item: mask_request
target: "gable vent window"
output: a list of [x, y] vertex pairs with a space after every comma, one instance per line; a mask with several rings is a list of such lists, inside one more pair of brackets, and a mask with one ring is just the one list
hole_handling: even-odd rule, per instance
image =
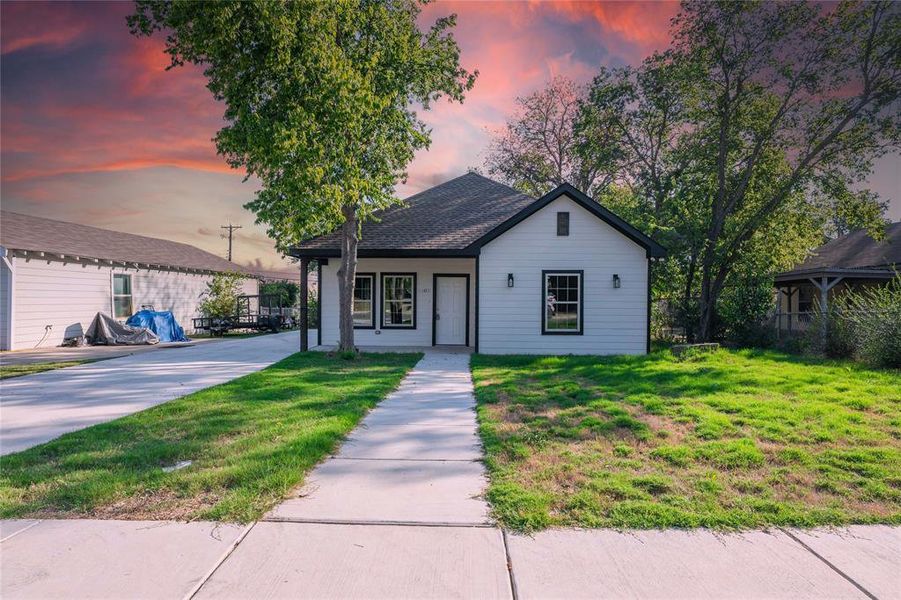
[[569, 216], [570, 216], [569, 212], [557, 212], [557, 236], [569, 236]]

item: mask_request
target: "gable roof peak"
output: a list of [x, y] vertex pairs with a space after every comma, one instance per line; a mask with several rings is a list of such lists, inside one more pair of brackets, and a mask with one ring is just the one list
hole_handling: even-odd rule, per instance
[[[538, 199], [475, 172], [468, 172], [409, 197], [401, 204], [377, 212], [374, 219], [363, 224], [359, 250], [360, 256], [419, 256], [438, 255], [477, 256], [480, 247], [560, 196], [565, 194], [639, 245], [646, 248], [649, 257], [665, 256], [665, 250], [651, 239], [568, 183], [562, 184]], [[340, 255], [340, 232], [336, 231], [304, 242], [290, 252], [295, 257], [332, 257]]]

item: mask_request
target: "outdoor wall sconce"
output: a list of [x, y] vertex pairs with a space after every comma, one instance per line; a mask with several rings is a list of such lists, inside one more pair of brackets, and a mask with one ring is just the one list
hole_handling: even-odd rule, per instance
[[513, 288], [514, 286], [514, 276], [512, 273], [508, 273], [507, 278], [507, 287], [509, 288]]
[[620, 288], [621, 286], [621, 280], [619, 275], [617, 274], [613, 274], [613, 287], [616, 288]]

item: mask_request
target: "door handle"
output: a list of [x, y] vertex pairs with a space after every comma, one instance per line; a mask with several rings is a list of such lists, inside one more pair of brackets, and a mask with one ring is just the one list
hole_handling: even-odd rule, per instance
[[440, 320], [440, 314], [436, 313], [435, 318], [436, 320]]

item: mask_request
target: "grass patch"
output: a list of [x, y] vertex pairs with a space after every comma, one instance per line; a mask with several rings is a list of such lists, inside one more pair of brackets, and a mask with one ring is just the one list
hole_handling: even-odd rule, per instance
[[75, 366], [95, 361], [91, 360], [80, 360], [76, 361], [56, 362], [45, 362], [25, 364], [4, 365], [0, 366], [0, 379], [5, 379], [33, 374], [51, 370]]
[[735, 529], [779, 525], [806, 526], [857, 523], [901, 523], [901, 372], [868, 369], [852, 363], [808, 359], [772, 352], [722, 350], [678, 360], [665, 348], [648, 356], [584, 357], [474, 356], [472, 360], [480, 425], [491, 480], [488, 494], [495, 516], [504, 526], [527, 531], [553, 526], [619, 527], [705, 527]]
[[[355, 360], [345, 360], [320, 353], [295, 354], [266, 369], [111, 422], [90, 427], [20, 453], [0, 457], [0, 518], [77, 517], [144, 519], [202, 519], [245, 521], [256, 519], [300, 484], [308, 471], [333, 450], [369, 409], [394, 389], [421, 354], [364, 354]], [[162, 470], [181, 461], [192, 461], [190, 466], [167, 473]]]

